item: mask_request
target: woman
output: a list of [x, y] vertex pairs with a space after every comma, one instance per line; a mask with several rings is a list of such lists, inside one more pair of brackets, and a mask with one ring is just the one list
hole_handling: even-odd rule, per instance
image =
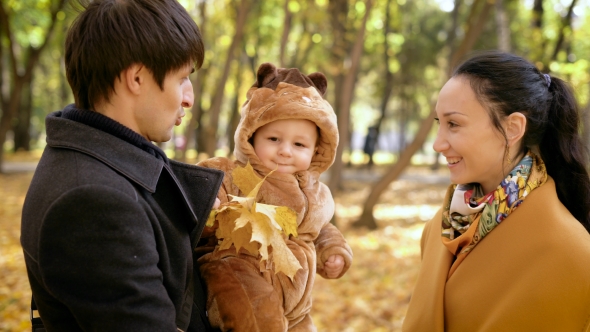
[[[441, 210], [425, 227], [422, 238], [422, 266], [403, 326], [403, 331], [590, 331], [590, 181], [585, 166], [586, 158], [578, 130], [579, 118], [573, 93], [562, 80], [539, 72], [532, 64], [517, 56], [496, 52], [488, 52], [474, 57], [461, 65], [441, 90], [436, 108], [439, 129], [433, 148], [446, 157], [453, 185], [449, 187]], [[518, 171], [526, 182], [526, 190], [517, 193], [516, 200], [499, 212], [499, 198], [507, 195], [504, 178], [516, 176]]]

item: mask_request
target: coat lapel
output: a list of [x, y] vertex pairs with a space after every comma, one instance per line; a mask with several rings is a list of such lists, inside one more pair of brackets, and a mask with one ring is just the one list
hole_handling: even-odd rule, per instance
[[[55, 113], [46, 118], [48, 137], [48, 145], [52, 147], [75, 150], [91, 156], [104, 163], [154, 195], [163, 170], [168, 172], [182, 196], [188, 215], [192, 221], [188, 221], [192, 230], [192, 239], [198, 239], [204, 226], [216, 197], [223, 178], [222, 171], [181, 163], [170, 160], [170, 165], [125, 141], [89, 126], [57, 116]], [[60, 122], [59, 126], [53, 124]], [[199, 227], [193, 227], [196, 223]]]
[[440, 209], [431, 222], [427, 223], [424, 230], [421, 243], [422, 261], [422, 265], [415, 288], [403, 326], [403, 331], [422, 331], [443, 332], [445, 329], [444, 316], [444, 293], [448, 273], [453, 261], [453, 256], [443, 244], [441, 240], [440, 223], [442, 219], [442, 212]]

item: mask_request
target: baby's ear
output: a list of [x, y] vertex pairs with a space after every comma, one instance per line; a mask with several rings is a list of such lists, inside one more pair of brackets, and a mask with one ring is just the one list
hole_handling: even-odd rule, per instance
[[324, 74], [319, 72], [314, 72], [316, 73], [309, 74], [308, 76], [311, 80], [322, 96], [324, 96], [325, 93], [327, 89], [327, 80]]
[[277, 70], [275, 66], [273, 64], [269, 63], [264, 63], [259, 66], [257, 73], [257, 87], [259, 88], [263, 87], [267, 85], [273, 80], [274, 80], [277, 75]]

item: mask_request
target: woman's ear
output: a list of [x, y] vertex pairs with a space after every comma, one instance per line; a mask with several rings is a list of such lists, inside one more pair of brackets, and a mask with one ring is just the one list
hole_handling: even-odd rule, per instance
[[505, 133], [506, 131], [506, 135], [508, 142], [508, 146], [510, 147], [520, 140], [521, 140], [525, 133], [527, 120], [525, 115], [519, 112], [514, 112], [507, 117], [505, 122], [506, 128]]

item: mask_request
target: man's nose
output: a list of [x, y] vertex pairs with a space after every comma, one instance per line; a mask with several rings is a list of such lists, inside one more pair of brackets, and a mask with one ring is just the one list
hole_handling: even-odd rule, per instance
[[192, 83], [191, 84], [190, 79], [187, 84], [183, 87], [182, 103], [182, 107], [186, 108], [190, 108], [193, 106], [194, 100], [194, 95]]

